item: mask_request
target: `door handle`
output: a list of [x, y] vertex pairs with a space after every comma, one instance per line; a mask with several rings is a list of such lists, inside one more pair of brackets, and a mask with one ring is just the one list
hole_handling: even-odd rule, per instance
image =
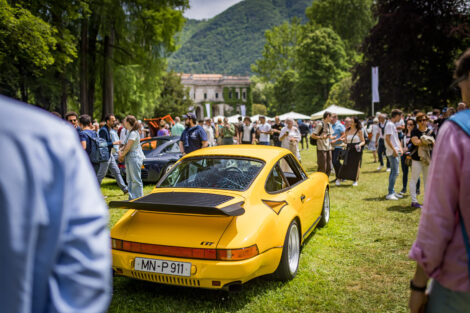
[[305, 199], [305, 195], [302, 194], [300, 198], [301, 202], [303, 203]]

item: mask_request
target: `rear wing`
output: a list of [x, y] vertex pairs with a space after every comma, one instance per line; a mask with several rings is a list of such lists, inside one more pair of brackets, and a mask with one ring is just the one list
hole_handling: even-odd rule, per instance
[[243, 207], [244, 200], [227, 206], [217, 207], [222, 204], [234, 198], [233, 197], [224, 195], [203, 193], [181, 192], [165, 192], [163, 193], [153, 193], [135, 200], [123, 201], [110, 201], [109, 208], [131, 209], [167, 213], [194, 214], [232, 216], [238, 216], [242, 215], [246, 212]]

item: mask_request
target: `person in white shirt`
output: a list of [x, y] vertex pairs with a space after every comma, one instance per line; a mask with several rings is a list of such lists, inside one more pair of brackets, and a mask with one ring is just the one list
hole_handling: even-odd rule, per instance
[[[380, 171], [384, 165], [383, 158], [384, 153], [386, 156], [385, 139], [384, 133], [386, 125], [390, 122], [387, 119], [385, 114], [379, 114], [378, 117], [379, 122], [378, 124], [379, 130], [379, 134], [378, 139], [376, 142], [378, 157], [380, 165], [376, 170]], [[387, 157], [386, 159], [387, 171], [390, 171], [390, 165]]]
[[294, 122], [293, 119], [287, 118], [286, 121], [286, 126], [282, 129], [280, 133], [279, 138], [281, 142], [281, 147], [285, 148], [289, 150], [296, 156], [299, 161], [301, 160], [299, 151], [298, 146], [299, 141], [301, 140], [301, 136], [300, 132], [297, 127], [294, 126]]
[[240, 127], [240, 130], [238, 134], [239, 138], [238, 139], [239, 144], [252, 144], [255, 140], [255, 131], [254, 127], [251, 123], [251, 121], [250, 117], [245, 117], [243, 123]]
[[377, 142], [379, 138], [380, 128], [379, 130], [378, 123], [378, 119], [374, 117], [373, 123], [369, 127], [368, 131], [371, 135], [368, 149], [373, 152], [374, 162], [375, 164], [377, 161]]
[[270, 140], [271, 128], [270, 124], [266, 122], [266, 118], [264, 116], [260, 116], [259, 118], [260, 124], [258, 128], [259, 136], [259, 143], [257, 144], [264, 145], [270, 145]]
[[388, 194], [386, 197], [387, 200], [397, 200], [404, 196], [394, 193], [394, 187], [396, 179], [399, 173], [399, 164], [401, 155], [403, 154], [403, 150], [399, 139], [397, 130], [395, 124], [397, 122], [400, 120], [402, 112], [398, 109], [394, 109], [391, 114], [391, 122], [386, 124], [385, 131], [384, 130], [385, 138], [386, 154], [389, 161], [391, 170], [390, 172], [389, 179]]
[[208, 144], [210, 147], [215, 146], [215, 132], [211, 122], [211, 120], [210, 118], [206, 118], [204, 123], [203, 128], [206, 133], [208, 142]]

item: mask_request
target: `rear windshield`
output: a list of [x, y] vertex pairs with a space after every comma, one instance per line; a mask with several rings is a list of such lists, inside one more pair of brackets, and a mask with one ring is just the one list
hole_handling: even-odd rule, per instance
[[225, 189], [239, 191], [245, 190], [249, 187], [264, 165], [263, 161], [246, 158], [220, 157], [204, 157], [202, 158], [191, 158], [183, 160], [174, 167], [160, 183], [157, 187], [193, 188]]

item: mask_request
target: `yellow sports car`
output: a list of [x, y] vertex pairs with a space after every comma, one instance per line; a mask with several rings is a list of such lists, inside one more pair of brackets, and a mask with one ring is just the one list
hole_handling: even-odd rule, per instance
[[298, 268], [301, 245], [316, 226], [324, 226], [329, 221], [329, 183], [325, 173], [315, 173], [308, 176], [292, 153], [286, 149], [274, 147], [247, 145], [234, 145], [201, 149], [187, 155], [178, 161], [162, 178], [150, 194], [132, 201], [115, 201], [110, 203], [110, 208], [130, 208], [111, 230], [113, 262], [113, 271], [118, 275], [165, 284], [215, 289], [237, 290], [244, 283], [256, 277], [274, 273], [280, 280], [289, 280], [295, 277]]

